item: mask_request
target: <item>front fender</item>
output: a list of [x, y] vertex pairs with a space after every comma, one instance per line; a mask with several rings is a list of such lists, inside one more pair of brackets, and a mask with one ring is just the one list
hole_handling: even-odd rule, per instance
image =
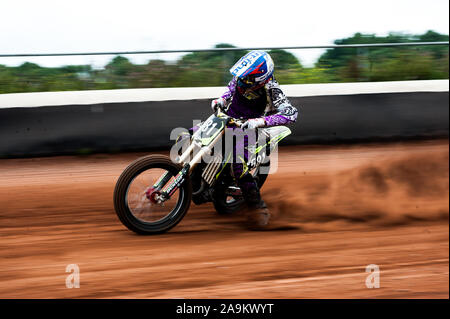
[[[275, 126], [273, 127], [263, 128], [263, 132], [269, 137], [269, 141], [266, 143], [270, 145], [270, 150], [273, 150], [281, 140], [292, 133], [290, 129], [288, 127], [284, 126]], [[262, 149], [265, 145], [263, 146], [259, 146], [258, 149], [260, 148]]]

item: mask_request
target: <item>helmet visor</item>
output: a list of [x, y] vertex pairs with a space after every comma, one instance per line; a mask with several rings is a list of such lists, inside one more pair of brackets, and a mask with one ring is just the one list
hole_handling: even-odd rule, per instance
[[243, 89], [248, 89], [253, 87], [257, 84], [254, 76], [245, 76], [247, 77], [239, 78], [238, 77], [237, 83], [238, 87], [242, 88]]

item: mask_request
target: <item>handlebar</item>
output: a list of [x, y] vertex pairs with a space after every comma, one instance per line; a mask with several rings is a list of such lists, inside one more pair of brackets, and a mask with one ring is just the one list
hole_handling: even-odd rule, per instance
[[231, 118], [229, 122], [229, 124], [231, 124], [233, 126], [240, 128], [244, 123], [245, 122], [239, 119]]
[[228, 125], [234, 126], [237, 127], [241, 127], [242, 125], [245, 121], [231, 117], [226, 114], [219, 108], [216, 109], [215, 115], [218, 117], [227, 117], [229, 118]]

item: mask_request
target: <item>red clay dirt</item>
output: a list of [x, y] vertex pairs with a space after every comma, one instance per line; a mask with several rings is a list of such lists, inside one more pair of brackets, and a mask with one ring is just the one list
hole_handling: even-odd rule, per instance
[[[126, 229], [114, 214], [112, 196], [116, 180], [126, 166], [144, 153], [0, 160], [0, 298], [449, 298], [449, 140], [377, 145], [280, 147], [278, 171], [269, 177], [262, 191], [263, 197], [280, 222], [292, 227], [289, 231], [253, 232], [245, 229], [240, 214], [233, 216], [218, 216], [210, 204], [199, 206], [192, 205], [184, 220], [167, 234], [153, 236], [139, 236]], [[374, 263], [380, 268], [380, 288], [367, 289], [365, 267]], [[76, 263], [80, 269], [80, 288], [66, 289], [66, 267]]]

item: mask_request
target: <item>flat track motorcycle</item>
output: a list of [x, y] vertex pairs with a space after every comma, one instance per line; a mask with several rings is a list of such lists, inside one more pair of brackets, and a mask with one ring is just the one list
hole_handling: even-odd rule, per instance
[[[139, 158], [129, 165], [119, 177], [114, 190], [114, 205], [116, 213], [121, 222], [129, 229], [139, 234], [153, 234], [164, 233], [178, 224], [186, 214], [192, 201], [196, 204], [212, 202], [218, 214], [227, 214], [235, 212], [243, 207], [244, 201], [242, 194], [233, 177], [231, 168], [232, 152], [214, 152], [214, 147], [223, 137], [227, 127], [240, 127], [243, 121], [229, 117], [219, 110], [205, 121], [201, 123], [198, 130], [187, 140], [190, 144], [179, 155], [173, 162], [170, 157], [162, 155], [150, 155]], [[261, 188], [266, 180], [270, 165], [270, 152], [274, 150], [280, 140], [292, 133], [286, 126], [277, 126], [258, 130], [264, 134], [264, 145], [258, 145], [260, 140], [254, 145], [248, 147], [248, 160], [246, 164], [249, 171], [254, 177]], [[210, 161], [202, 160], [209, 155]]]

